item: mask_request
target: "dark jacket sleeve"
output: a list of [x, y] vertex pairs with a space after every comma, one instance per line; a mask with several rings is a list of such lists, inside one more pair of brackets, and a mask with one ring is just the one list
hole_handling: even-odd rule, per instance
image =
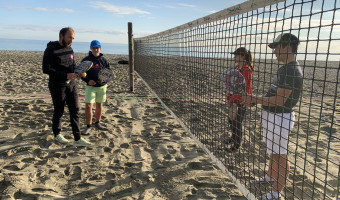
[[42, 65], [43, 73], [47, 74], [51, 76], [53, 76], [57, 78], [66, 79], [67, 77], [67, 73], [59, 71], [56, 70], [53, 65], [54, 58], [53, 53], [53, 48], [49, 47], [47, 47], [44, 53], [43, 57], [43, 61]]

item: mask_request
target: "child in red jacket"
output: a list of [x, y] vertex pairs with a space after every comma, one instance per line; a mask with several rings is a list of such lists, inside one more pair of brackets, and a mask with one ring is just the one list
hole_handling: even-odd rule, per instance
[[[232, 152], [236, 150], [240, 147], [243, 134], [242, 127], [242, 122], [244, 118], [246, 109], [241, 103], [242, 102], [241, 95], [228, 93], [227, 98], [229, 113], [229, 119], [228, 119], [232, 133], [232, 137], [227, 139], [225, 142], [226, 145], [231, 145], [231, 147], [225, 149], [228, 152]], [[234, 54], [234, 59], [237, 64], [234, 68], [239, 70], [243, 76], [245, 80], [245, 92], [248, 94], [252, 94], [252, 75], [254, 70], [253, 63], [253, 56], [251, 52], [243, 47], [241, 47], [230, 54]]]

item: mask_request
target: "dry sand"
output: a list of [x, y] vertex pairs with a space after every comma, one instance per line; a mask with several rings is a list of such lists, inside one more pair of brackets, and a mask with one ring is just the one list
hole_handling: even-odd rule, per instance
[[[0, 199], [246, 199], [226, 175], [220, 171], [166, 110], [161, 105], [155, 98], [134, 98], [152, 95], [137, 77], [135, 93], [129, 93], [128, 70], [128, 65], [111, 65], [115, 73], [115, 81], [109, 84], [108, 96], [116, 98], [109, 98], [104, 105], [104, 111], [102, 120], [105, 130], [101, 131], [96, 130], [86, 137], [93, 144], [89, 147], [76, 148], [71, 145], [62, 145], [54, 143], [51, 128], [53, 108], [47, 85], [47, 75], [43, 74], [41, 66], [43, 52], [0, 51], [0, 183]], [[71, 128], [69, 124], [68, 110], [65, 108], [62, 134], [68, 139], [72, 140]], [[123, 55], [105, 55], [111, 64], [123, 59], [128, 59]], [[84, 95], [84, 83], [78, 80], [80, 95]], [[84, 116], [84, 99], [80, 97], [81, 116]], [[86, 55], [78, 53], [76, 56], [77, 62]], [[81, 118], [81, 123], [84, 127], [85, 118]]]
[[[265, 145], [262, 141], [262, 128], [258, 112], [261, 111], [261, 106], [254, 106], [247, 110], [246, 117], [243, 122], [244, 128], [243, 142], [239, 151], [231, 154], [226, 154], [222, 140], [231, 136], [227, 120], [228, 112], [225, 99], [225, 91], [220, 84], [220, 75], [226, 67], [234, 66], [234, 62], [227, 59], [188, 57], [167, 57], [142, 55], [136, 58], [136, 70], [161, 97], [181, 97], [164, 99], [168, 107], [189, 127], [191, 131], [226, 167], [248, 189], [257, 197], [268, 192], [273, 187], [269, 184], [254, 184], [253, 180], [263, 176], [268, 167], [269, 160]], [[339, 188], [340, 156], [340, 103], [339, 98], [340, 85], [339, 62], [333, 61], [299, 61], [304, 74], [304, 81], [303, 92], [301, 100], [295, 108], [296, 116], [294, 128], [289, 138], [289, 154], [290, 172], [286, 187], [283, 192], [284, 197], [289, 200], [300, 199], [338, 199], [340, 194]], [[275, 60], [255, 60], [255, 71], [253, 77], [253, 93], [261, 95], [266, 92], [279, 65]]]

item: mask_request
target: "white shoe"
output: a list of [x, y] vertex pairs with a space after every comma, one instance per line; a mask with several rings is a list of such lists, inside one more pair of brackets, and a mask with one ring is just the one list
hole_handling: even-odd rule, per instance
[[254, 181], [256, 183], [273, 182], [276, 180], [274, 178], [267, 176], [269, 175], [264, 175], [266, 176], [259, 178]]
[[264, 200], [279, 200], [281, 196], [282, 195], [278, 192], [272, 191], [268, 193], [267, 194], [262, 196], [261, 199]]
[[58, 134], [58, 135], [54, 137], [54, 140], [62, 144], [65, 144], [69, 142], [69, 141], [60, 134]]
[[73, 145], [76, 146], [88, 146], [92, 144], [83, 138], [78, 139], [80, 140], [74, 141]]

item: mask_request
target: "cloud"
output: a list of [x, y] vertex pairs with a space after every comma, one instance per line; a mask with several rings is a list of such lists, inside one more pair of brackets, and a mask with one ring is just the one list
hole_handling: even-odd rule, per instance
[[212, 10], [208, 11], [208, 13], [212, 14], [218, 12], [217, 10]]
[[6, 30], [10, 30], [25, 31], [42, 32], [59, 32], [60, 28], [53, 26], [48, 26], [30, 25], [24, 25], [16, 24], [14, 25], [9, 25], [5, 27]]
[[92, 1], [91, 3], [90, 1], [91, 7], [108, 12], [121, 15], [138, 14], [150, 14], [149, 12], [141, 10], [136, 8], [124, 6], [124, 7], [117, 6], [104, 2], [99, 2], [101, 1], [96, 2]]
[[164, 6], [168, 8], [174, 9], [177, 7], [169, 5], [168, 5]]
[[166, 8], [175, 9], [177, 9], [181, 7], [192, 8], [196, 8], [196, 5], [187, 4], [179, 3], [181, 4], [173, 5], [165, 5]]
[[74, 10], [65, 8], [66, 9], [60, 8], [52, 8], [54, 9], [46, 8], [39, 7], [33, 8], [28, 8], [12, 7], [3, 7], [3, 9], [8, 10], [30, 10], [44, 12], [50, 12], [67, 13], [72, 13], [76, 12]]
[[127, 31], [116, 30], [110, 29], [103, 29], [87, 28], [77, 28], [75, 29], [76, 33], [86, 33], [101, 34], [118, 35], [126, 35], [127, 33]]
[[159, 6], [155, 5], [148, 4], [144, 6], [147, 6], [145, 7], [154, 8], [159, 8]]
[[181, 4], [183, 3], [179, 4], [177, 4], [184, 7], [188, 7], [192, 8], [197, 7], [195, 5], [185, 4]]
[[[29, 25], [23, 25], [18, 24], [14, 25], [9, 25], [4, 28], [8, 30], [27, 31], [40, 32], [54, 32], [58, 33], [62, 27], [50, 26]], [[116, 30], [111, 29], [107, 29], [87, 28], [81, 28], [73, 27], [76, 33], [80, 33], [99, 34], [119, 35], [123, 35], [127, 34], [126, 31]]]
[[156, 32], [144, 31], [138, 31], [134, 32], [134, 38], [137, 38], [146, 36], [154, 34]]

